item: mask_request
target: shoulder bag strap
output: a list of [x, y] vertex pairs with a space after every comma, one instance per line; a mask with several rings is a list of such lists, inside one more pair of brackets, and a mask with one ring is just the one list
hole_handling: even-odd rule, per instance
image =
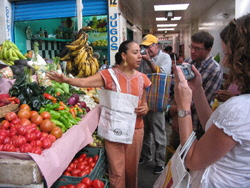
[[116, 85], [117, 91], [117, 92], [121, 92], [121, 89], [117, 79], [114, 73], [113, 69], [108, 69], [109, 72], [112, 78]]
[[183, 147], [182, 147], [180, 151], [180, 155], [184, 154], [183, 155], [182, 160], [183, 158], [184, 160], [191, 146], [196, 138], [195, 133], [194, 131], [193, 131], [186, 142], [185, 143]]

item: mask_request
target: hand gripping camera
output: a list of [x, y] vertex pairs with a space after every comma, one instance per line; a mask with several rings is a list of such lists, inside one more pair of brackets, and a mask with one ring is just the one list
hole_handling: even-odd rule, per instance
[[146, 53], [146, 48], [142, 47], [141, 47], [140, 51], [141, 55], [145, 55]]
[[181, 69], [187, 81], [188, 80], [195, 78], [195, 75], [191, 68], [191, 65], [189, 64], [184, 64], [182, 65], [178, 65]]

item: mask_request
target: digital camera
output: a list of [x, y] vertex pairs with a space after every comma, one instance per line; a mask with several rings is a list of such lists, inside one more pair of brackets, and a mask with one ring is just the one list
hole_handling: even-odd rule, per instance
[[145, 55], [146, 53], [146, 48], [142, 47], [141, 48], [140, 53], [142, 54], [140, 55]]
[[189, 64], [184, 64], [182, 65], [178, 65], [181, 69], [187, 81], [188, 80], [195, 78], [195, 75], [191, 68], [191, 65]]

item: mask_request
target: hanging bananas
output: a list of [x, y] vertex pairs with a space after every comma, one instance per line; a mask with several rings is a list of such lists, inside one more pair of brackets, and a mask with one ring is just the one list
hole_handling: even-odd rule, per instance
[[86, 33], [82, 30], [81, 29], [78, 33], [77, 37], [79, 37], [74, 41], [72, 42], [68, 45], [66, 45], [69, 51], [68, 52], [65, 56], [61, 58], [61, 60], [66, 61], [67, 61], [66, 72], [70, 73], [74, 76], [79, 77], [87, 77], [96, 74], [96, 73], [99, 69], [99, 64], [96, 58], [93, 57], [93, 49], [92, 47], [88, 45], [88, 34]]
[[0, 60], [1, 60], [8, 65], [12, 66], [13, 64], [14, 66], [14, 61], [17, 60], [22, 59], [26, 59], [26, 58], [20, 51], [16, 45], [12, 42], [8, 40], [6, 40], [1, 44], [0, 55]]

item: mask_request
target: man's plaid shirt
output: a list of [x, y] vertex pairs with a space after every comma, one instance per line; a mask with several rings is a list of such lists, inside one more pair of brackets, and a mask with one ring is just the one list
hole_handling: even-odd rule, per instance
[[[206, 59], [199, 63], [195, 62], [191, 58], [187, 58], [184, 62], [191, 64], [193, 64], [200, 73], [202, 77], [203, 88], [204, 88], [207, 99], [209, 104], [214, 100], [214, 96], [215, 96], [214, 92], [221, 88], [222, 81], [223, 77], [223, 72], [219, 64], [215, 61], [211, 55], [209, 55]], [[195, 131], [203, 129], [199, 121], [197, 113], [194, 105], [193, 103], [191, 108], [192, 112], [192, 115], [193, 127]]]

